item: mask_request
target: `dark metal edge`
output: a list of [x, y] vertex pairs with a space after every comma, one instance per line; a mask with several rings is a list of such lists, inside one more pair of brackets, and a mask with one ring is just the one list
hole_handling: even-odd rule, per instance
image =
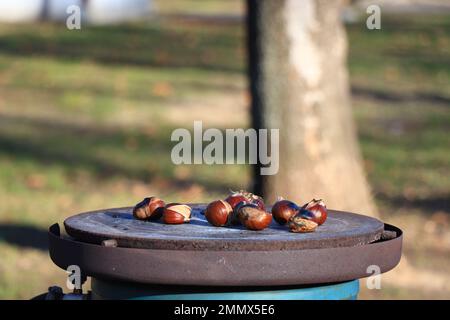
[[367, 268], [372, 265], [377, 265], [383, 273], [394, 268], [400, 262], [402, 246], [402, 230], [385, 223], [385, 230], [395, 231], [397, 235], [394, 239], [378, 241], [370, 244], [347, 247], [315, 249], [268, 251], [229, 251], [161, 250], [109, 247], [85, 243], [62, 237], [56, 231], [56, 224], [49, 229], [49, 251], [52, 261], [64, 270], [70, 265], [79, 265], [84, 275], [140, 283], [173, 285], [240, 286], [290, 285], [327, 283], [352, 280], [369, 276]]

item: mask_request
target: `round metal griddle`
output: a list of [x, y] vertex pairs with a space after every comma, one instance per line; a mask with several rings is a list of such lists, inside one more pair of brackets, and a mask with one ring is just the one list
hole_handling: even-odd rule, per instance
[[67, 233], [76, 239], [86, 242], [99, 244], [104, 240], [112, 239], [117, 241], [119, 247], [176, 250], [289, 250], [354, 246], [370, 243], [379, 239], [385, 226], [382, 222], [373, 218], [352, 213], [330, 210], [326, 222], [313, 233], [291, 233], [286, 226], [282, 226], [273, 221], [269, 228], [261, 231], [246, 230], [243, 226], [215, 227], [209, 224], [203, 214], [206, 205], [198, 204], [189, 204], [193, 208], [190, 223], [179, 225], [168, 225], [161, 222], [142, 221], [134, 219], [131, 212], [132, 208], [123, 208], [103, 210], [79, 214], [66, 219], [64, 223]]
[[137, 221], [131, 217], [131, 208], [108, 209], [76, 215], [66, 219], [64, 224], [69, 237], [61, 235], [57, 223], [49, 228], [49, 253], [54, 263], [64, 269], [71, 265], [78, 265], [85, 276], [144, 284], [199, 286], [273, 286], [319, 284], [353, 280], [368, 276], [368, 266], [377, 265], [383, 273], [394, 268], [401, 258], [402, 232], [397, 228], [383, 223], [376, 219], [351, 213], [330, 210], [328, 220], [313, 233], [297, 234], [289, 232], [287, 227], [274, 223], [264, 231], [250, 231], [238, 226], [219, 228], [208, 225], [202, 213], [206, 205], [191, 205], [194, 209], [191, 223], [180, 225], [165, 225], [160, 222]]

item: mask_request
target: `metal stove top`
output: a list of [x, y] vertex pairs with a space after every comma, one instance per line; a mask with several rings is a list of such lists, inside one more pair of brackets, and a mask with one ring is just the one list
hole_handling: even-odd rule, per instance
[[193, 208], [190, 223], [175, 225], [167, 225], [160, 221], [154, 222], [137, 220], [132, 217], [132, 208], [117, 208], [79, 214], [66, 219], [64, 223], [67, 233], [76, 239], [87, 242], [100, 244], [104, 240], [115, 239], [120, 247], [180, 250], [283, 250], [325, 248], [360, 245], [370, 243], [379, 239], [384, 229], [384, 223], [376, 219], [370, 217], [347, 212], [329, 210], [328, 220], [313, 233], [291, 233], [287, 226], [282, 226], [274, 221], [267, 229], [260, 231], [247, 230], [243, 226], [215, 227], [209, 224], [203, 214], [206, 204], [188, 204]]
[[397, 266], [401, 256], [402, 240], [402, 230], [373, 218], [352, 213], [330, 210], [328, 220], [313, 233], [299, 234], [289, 232], [287, 226], [280, 226], [275, 222], [268, 228], [262, 231], [251, 231], [239, 226], [220, 228], [209, 225], [202, 214], [205, 204], [194, 204], [192, 222], [180, 225], [166, 225], [161, 222], [138, 221], [132, 218], [131, 208], [108, 209], [79, 214], [66, 219], [64, 223], [68, 236], [61, 235], [57, 223], [49, 229], [50, 255], [55, 264], [65, 269], [70, 265], [78, 265], [86, 276], [148, 284], [213, 286], [263, 286], [317, 284], [352, 280], [368, 276], [368, 266], [377, 265], [383, 273]]

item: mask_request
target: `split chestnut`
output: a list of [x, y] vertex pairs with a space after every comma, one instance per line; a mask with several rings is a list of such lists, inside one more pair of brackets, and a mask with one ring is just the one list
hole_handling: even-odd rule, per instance
[[291, 218], [297, 216], [303, 219], [309, 220], [321, 225], [326, 221], [327, 217], [327, 209], [323, 200], [318, 200], [314, 199], [309, 202], [301, 207], [291, 201], [282, 199], [277, 201], [272, 208], [272, 213], [276, 221], [281, 225], [285, 224], [290, 221]]
[[318, 225], [318, 224], [313, 221], [305, 219], [300, 216], [295, 216], [291, 218], [290, 219], [288, 225], [291, 232], [300, 233], [304, 233], [311, 232], [315, 231]]
[[241, 190], [237, 192], [233, 192], [224, 200], [226, 201], [230, 204], [233, 209], [237, 206], [236, 205], [242, 202], [256, 204], [261, 210], [265, 210], [265, 206], [264, 202], [262, 198], [252, 193], [242, 190]]
[[320, 198], [320, 200], [313, 199], [313, 200], [303, 206], [299, 213], [301, 217], [315, 222], [319, 225], [321, 225], [326, 221], [327, 217], [327, 209], [324, 202]]
[[133, 210], [133, 215], [136, 219], [143, 220], [156, 220], [160, 219], [163, 213], [163, 209], [165, 205], [164, 201], [156, 197], [152, 196], [153, 197], [148, 197], [143, 200], [136, 205]]
[[163, 219], [164, 223], [169, 224], [182, 224], [190, 221], [191, 211], [192, 211], [191, 207], [188, 206], [184, 204], [175, 203], [171, 203], [171, 204], [166, 205], [163, 212]]

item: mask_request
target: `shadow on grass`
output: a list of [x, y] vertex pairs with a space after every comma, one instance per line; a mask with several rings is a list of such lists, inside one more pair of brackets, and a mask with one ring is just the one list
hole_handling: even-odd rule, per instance
[[0, 223], [0, 241], [6, 242], [6, 243], [25, 248], [38, 249], [38, 250], [47, 251], [48, 247], [48, 239], [47, 230], [42, 229], [34, 226], [17, 224], [4, 224]]
[[414, 76], [419, 74], [423, 77], [416, 81], [424, 81], [423, 75], [430, 77], [444, 76], [450, 72], [450, 61], [448, 53], [448, 38], [450, 34], [450, 15], [446, 14], [440, 15], [383, 15], [382, 32], [374, 32], [366, 28], [363, 22], [346, 25], [349, 34], [350, 54], [349, 62], [352, 69], [358, 70], [369, 78], [389, 69], [400, 71], [407, 81], [415, 81]]
[[409, 103], [427, 103], [438, 104], [443, 106], [450, 107], [450, 97], [446, 97], [442, 95], [438, 94], [422, 93], [418, 92], [409, 94], [402, 94], [394, 92], [390, 92], [385, 90], [379, 90], [371, 88], [367, 88], [359, 86], [352, 86], [351, 91], [353, 96], [357, 97], [374, 99], [384, 102]]
[[239, 28], [232, 26], [223, 26], [211, 28], [186, 24], [178, 25], [172, 21], [170, 26], [162, 26], [157, 23], [94, 27], [84, 27], [81, 32], [67, 30], [63, 25], [41, 24], [32, 27], [18, 27], [13, 30], [3, 33], [0, 37], [0, 53], [27, 56], [45, 56], [59, 59], [78, 60], [89, 60], [104, 64], [116, 64], [165, 67], [170, 68], [186, 67], [227, 72], [242, 72], [244, 59], [240, 54], [238, 48], [240, 44]]
[[172, 190], [183, 190], [194, 185], [201, 185], [211, 191], [222, 192], [227, 191], [229, 187], [226, 182], [219, 179], [210, 180], [195, 176], [184, 179], [177, 178], [174, 174], [175, 165], [172, 164], [170, 156], [172, 147], [170, 137], [173, 128], [161, 128], [150, 135], [135, 131], [117, 128], [104, 128], [78, 125], [73, 123], [66, 123], [51, 121], [43, 119], [34, 119], [1, 115], [0, 120], [0, 155], [4, 154], [14, 159], [29, 160], [46, 165], [54, 165], [61, 167], [69, 173], [82, 169], [87, 171], [98, 179], [105, 180], [118, 177], [147, 183], [156, 178], [166, 180]]
[[398, 196], [392, 196], [385, 194], [378, 194], [377, 197], [381, 200], [385, 201], [394, 207], [400, 207], [423, 210], [425, 212], [430, 213], [439, 212], [437, 211], [444, 212], [450, 215], [450, 194], [442, 195], [420, 199], [408, 199], [404, 197]]

